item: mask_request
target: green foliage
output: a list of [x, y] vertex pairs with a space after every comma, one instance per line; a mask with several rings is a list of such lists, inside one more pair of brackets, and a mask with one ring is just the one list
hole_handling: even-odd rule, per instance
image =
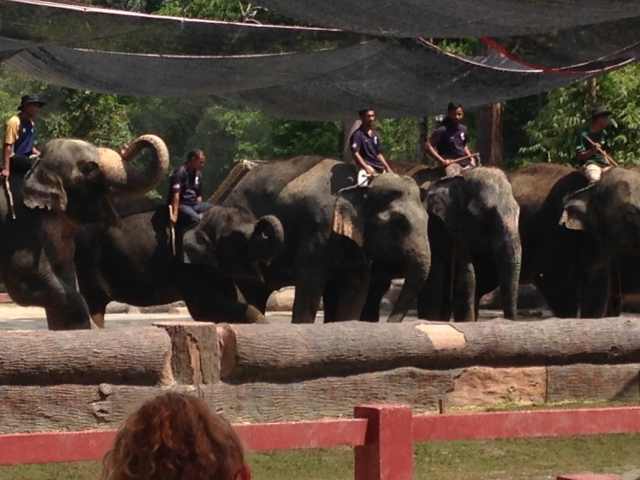
[[[544, 104], [535, 118], [527, 123], [524, 129], [528, 137], [528, 144], [519, 149], [522, 156], [520, 163], [535, 161], [551, 161], [569, 164], [574, 164], [575, 146], [576, 138], [580, 130], [588, 127], [589, 89], [587, 82], [582, 82], [573, 86], [557, 90], [549, 93]], [[640, 95], [640, 65], [634, 65], [601, 77], [597, 82], [597, 101], [613, 112], [609, 129], [613, 154], [619, 163], [638, 163], [640, 159]]]
[[65, 106], [63, 110], [46, 115], [44, 119], [49, 137], [70, 137], [84, 139], [97, 145], [116, 148], [133, 139], [134, 137], [129, 127], [129, 108], [126, 102], [119, 97], [111, 95], [104, 95], [83, 91], [78, 91], [63, 89], [62, 94], [66, 96]]
[[417, 149], [418, 121], [414, 119], [382, 119], [377, 122], [376, 129], [380, 135], [381, 141], [383, 142], [384, 154], [387, 158], [393, 160], [414, 161], [416, 157]]

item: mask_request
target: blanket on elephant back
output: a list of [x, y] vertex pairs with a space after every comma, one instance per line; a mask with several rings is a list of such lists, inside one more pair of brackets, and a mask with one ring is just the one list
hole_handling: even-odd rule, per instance
[[215, 192], [207, 201], [212, 204], [221, 203], [231, 191], [246, 174], [247, 173], [256, 166], [268, 162], [265, 160], [243, 160], [235, 166], [223, 181]]

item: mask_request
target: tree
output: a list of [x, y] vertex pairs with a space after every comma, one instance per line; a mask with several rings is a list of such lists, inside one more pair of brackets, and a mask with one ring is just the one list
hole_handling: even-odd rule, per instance
[[[526, 123], [524, 129], [528, 137], [528, 144], [520, 149], [521, 158], [518, 163], [525, 164], [534, 161], [551, 161], [574, 165], [575, 145], [576, 137], [580, 129], [586, 128], [590, 103], [590, 98], [593, 94], [589, 82], [581, 82], [573, 86], [559, 89], [549, 93], [536, 118]], [[596, 93], [598, 102], [613, 112], [610, 130], [612, 150], [618, 163], [640, 163], [640, 91], [640, 65], [636, 64], [603, 76], [598, 79]]]

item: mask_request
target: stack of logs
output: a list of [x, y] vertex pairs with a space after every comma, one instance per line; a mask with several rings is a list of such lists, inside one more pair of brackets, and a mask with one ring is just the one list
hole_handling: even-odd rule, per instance
[[0, 331], [0, 433], [117, 428], [125, 416], [143, 401], [165, 391], [174, 390], [197, 395], [232, 422], [259, 422], [351, 416], [354, 404], [384, 402], [410, 404], [417, 411], [434, 411], [441, 399], [448, 408], [490, 405], [503, 402], [543, 403], [570, 400], [639, 400], [640, 319], [622, 317], [614, 319], [511, 322], [502, 320], [465, 324], [410, 322], [399, 324], [373, 324], [356, 322], [322, 325], [219, 325], [191, 322], [159, 323], [152, 327], [60, 332], [38, 331]]

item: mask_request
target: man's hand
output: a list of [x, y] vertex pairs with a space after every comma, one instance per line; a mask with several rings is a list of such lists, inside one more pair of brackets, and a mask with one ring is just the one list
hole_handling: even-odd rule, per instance
[[365, 164], [365, 171], [369, 177], [374, 177], [378, 175], [375, 169], [370, 166], [367, 164]]
[[171, 225], [175, 225], [177, 223], [178, 219], [178, 213], [177, 209], [171, 209], [171, 212], [169, 218]]
[[7, 166], [4, 166], [0, 172], [0, 177], [1, 175], [3, 179], [9, 179], [10, 174], [9, 169]]

